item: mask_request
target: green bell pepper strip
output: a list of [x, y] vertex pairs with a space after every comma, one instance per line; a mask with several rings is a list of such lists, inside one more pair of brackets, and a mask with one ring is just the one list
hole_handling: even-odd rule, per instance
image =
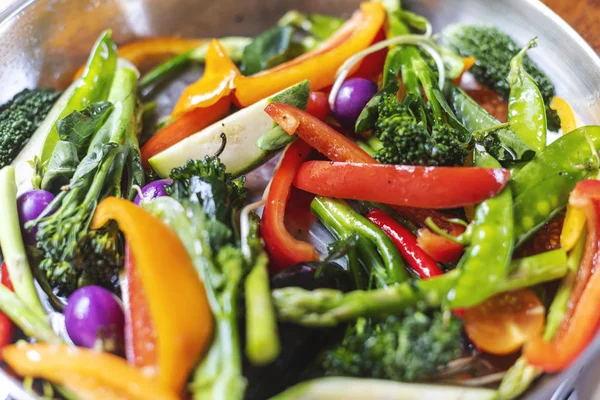
[[347, 204], [340, 200], [335, 200], [318, 196], [311, 202], [311, 211], [320, 208], [329, 212], [331, 216], [342, 224], [347, 229], [354, 231], [375, 244], [379, 254], [383, 260], [387, 278], [386, 283], [392, 285], [407, 280], [408, 276], [400, 255], [390, 238], [375, 225], [355, 211]]
[[106, 30], [99, 38], [95, 44], [88, 60], [84, 71], [71, 95], [47, 134], [42, 150], [41, 159], [42, 164], [46, 163], [50, 158], [56, 144], [59, 140], [59, 136], [56, 128], [56, 123], [61, 119], [74, 111], [83, 109], [93, 103], [106, 100], [109, 94], [113, 79], [116, 71], [117, 63], [117, 48], [112, 38], [111, 30]]
[[514, 199], [515, 233], [517, 247], [524, 243], [534, 232], [564, 208], [568, 201], [569, 194], [578, 182], [597, 172], [599, 167], [597, 151], [600, 147], [600, 126], [588, 126], [582, 127], [562, 136], [542, 151], [531, 161], [512, 177], [509, 184], [513, 192]]
[[[544, 339], [550, 341], [556, 333], [565, 315], [569, 299], [574, 285], [585, 246], [585, 242], [586, 234], [584, 230], [576, 245], [570, 253], [567, 260], [567, 273], [562, 280], [558, 290], [550, 306], [546, 320], [546, 326], [544, 332]], [[543, 371], [535, 367], [528, 364], [526, 359], [522, 355], [506, 373], [493, 398], [495, 400], [511, 400], [516, 398], [526, 391], [533, 381], [543, 373]]]
[[[508, 273], [512, 254], [514, 233], [513, 218], [513, 201], [510, 187], [506, 187], [499, 195], [483, 202], [476, 207], [474, 219], [469, 227], [470, 239], [470, 245], [461, 261], [460, 276], [455, 287], [450, 291], [448, 296], [450, 308], [459, 308], [470, 307], [480, 303], [493, 293], [498, 282], [506, 277]], [[493, 168], [500, 168], [500, 164], [481, 147], [477, 146], [474, 151], [474, 163], [476, 167]]]
[[527, 44], [510, 62], [511, 69], [508, 78], [511, 89], [508, 104], [508, 121], [511, 125], [512, 130], [529, 146], [538, 152], [546, 147], [547, 122], [546, 119], [546, 107], [543, 98], [535, 81], [526, 71], [523, 64], [523, 59], [527, 51], [535, 45], [535, 39]]

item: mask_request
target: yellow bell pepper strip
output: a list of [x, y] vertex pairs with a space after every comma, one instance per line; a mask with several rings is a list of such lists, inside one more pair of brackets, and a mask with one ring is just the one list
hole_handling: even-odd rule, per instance
[[184, 246], [176, 234], [159, 219], [145, 210], [126, 200], [109, 197], [98, 205], [91, 224], [91, 229], [98, 229], [111, 220], [116, 221], [128, 242], [130, 250], [135, 258], [136, 268], [147, 300], [151, 318], [156, 330], [157, 342], [157, 367], [158, 381], [165, 387], [180, 393], [190, 372], [207, 348], [211, 340], [214, 324], [204, 287]]
[[576, 119], [574, 113], [572, 109], [567, 101], [555, 95], [550, 104], [550, 108], [556, 111], [561, 121], [561, 127], [564, 134], [571, 132], [577, 128]]
[[[206, 43], [207, 39], [188, 39], [176, 37], [158, 37], [138, 40], [119, 47], [119, 56], [131, 62], [137, 67], [150, 58], [182, 54], [197, 48]], [[85, 66], [81, 66], [72, 79], [77, 80], [83, 72]]]
[[226, 50], [217, 40], [213, 39], [210, 44], [206, 57], [206, 66], [203, 76], [196, 82], [190, 85], [186, 88], [176, 104], [171, 116], [176, 118], [192, 109], [209, 107], [216, 103], [222, 98], [227, 96], [231, 93], [233, 86], [234, 78], [240, 74], [239, 70], [229, 57]]
[[158, 381], [149, 379], [139, 370], [127, 364], [125, 360], [113, 354], [65, 345], [39, 343], [33, 344], [23, 343], [6, 347], [3, 351], [3, 358], [17, 374], [26, 377], [42, 378], [54, 383], [60, 384], [82, 396], [84, 400], [91, 399], [123, 398], [134, 400], [158, 399], [163, 400], [175, 400], [179, 398], [175, 392], [161, 385]]
[[[573, 249], [585, 225], [585, 215], [580, 209], [567, 205], [567, 209], [564, 223], [560, 238], [561, 246], [565, 251], [569, 251]], [[560, 117], [563, 134], [569, 133], [577, 128], [575, 116], [573, 111], [568, 102], [556, 95], [550, 103], [550, 108], [556, 111]]]
[[[307, 79], [311, 81], [311, 90], [318, 90], [333, 84], [337, 71], [348, 58], [360, 51], [370, 46], [385, 22], [385, 11], [381, 3], [373, 2], [365, 2], [360, 4], [360, 9], [352, 20], [354, 27], [350, 36], [340, 44], [332, 48], [317, 48], [315, 52], [253, 76], [247, 77], [240, 75], [236, 76], [234, 80], [235, 91], [234, 96], [238, 104], [245, 107], [301, 81]], [[343, 26], [344, 31], [349, 28]]]

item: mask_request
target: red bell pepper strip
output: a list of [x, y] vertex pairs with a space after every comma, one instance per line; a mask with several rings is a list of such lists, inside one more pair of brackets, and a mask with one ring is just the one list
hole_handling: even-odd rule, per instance
[[[0, 312], [0, 349], [1, 349], [8, 345], [12, 341], [14, 326], [11, 320], [5, 314]], [[6, 264], [6, 262], [3, 262], [1, 268], [1, 284], [9, 289], [14, 292], [14, 289], [12, 285]]]
[[[439, 262], [455, 262], [459, 260], [464, 250], [463, 246], [444, 237], [433, 232], [427, 228], [423, 228], [418, 230], [418, 237], [417, 241], [418, 245], [421, 249], [435, 260]], [[451, 233], [452, 236], [458, 236], [461, 232], [456, 234]], [[462, 231], [464, 232], [464, 227]]]
[[[352, 74], [352, 77], [359, 77], [369, 79], [376, 80], [383, 70], [388, 51], [387, 47], [371, 54], [364, 58], [356, 72]], [[381, 29], [373, 41], [374, 44], [387, 39], [385, 29]]]
[[381, 229], [385, 233], [390, 237], [404, 258], [416, 274], [422, 279], [426, 279], [443, 274], [443, 272], [436, 262], [417, 245], [416, 237], [406, 228], [382, 210], [374, 209], [366, 217]]
[[[275, 68], [263, 72], [249, 77], [238, 75], [234, 79], [235, 89], [235, 98], [240, 105], [247, 106], [286, 88], [305, 79], [310, 79], [312, 90], [318, 90], [333, 84], [337, 71], [348, 58], [371, 45], [385, 22], [385, 11], [381, 3], [375, 2], [365, 2], [360, 4], [360, 10], [345, 25], [341, 27], [338, 34], [325, 45], [320, 46], [312, 52]], [[343, 40], [344, 36], [348, 37]]]
[[287, 230], [284, 223], [284, 218], [286, 210], [286, 205], [289, 199], [292, 182], [301, 164], [308, 158], [312, 148], [301, 140], [296, 140], [286, 151], [283, 156], [279, 167], [275, 173], [271, 182], [260, 226], [262, 235], [271, 260], [272, 272], [276, 272], [289, 266], [300, 262], [317, 260], [318, 256], [313, 246], [308, 243], [295, 239]]
[[195, 108], [203, 107], [208, 107], [216, 103], [221, 99], [228, 96], [233, 89], [233, 82], [235, 77], [240, 74], [236, 66], [227, 54], [226, 50], [218, 41], [213, 39], [207, 51], [204, 74], [198, 81], [192, 84], [185, 89], [174, 108], [172, 116], [177, 117]]
[[132, 252], [130, 250], [128, 245], [126, 245], [125, 252], [125, 271], [127, 279], [126, 289], [122, 290], [125, 313], [125, 349], [126, 357], [129, 363], [154, 375], [157, 369], [157, 337], [138, 272], [136, 270]]
[[600, 181], [594, 180], [586, 180], [578, 183], [570, 196], [569, 204], [582, 210], [586, 216], [587, 228], [586, 246], [579, 270], [574, 289], [569, 300], [569, 305], [561, 327], [551, 342], [544, 341], [541, 336], [532, 340], [525, 348], [525, 356], [530, 364], [549, 372], [561, 371], [570, 365], [593, 339], [600, 325], [600, 314], [597, 310], [600, 298]]
[[411, 207], [441, 209], [459, 207], [472, 204], [477, 204], [499, 193], [508, 181], [510, 174], [507, 170], [471, 167], [427, 167], [314, 161], [308, 161], [301, 166], [293, 184], [303, 190], [323, 196], [336, 198], [371, 201]]
[[374, 159], [351, 140], [338, 132], [324, 122], [304, 111], [289, 105], [276, 103], [271, 103], [265, 108], [265, 112], [270, 115], [277, 124], [287, 133], [291, 135], [296, 134], [312, 147], [330, 159], [336, 161], [362, 163], [377, 163]]
[[224, 97], [212, 105], [204, 108], [195, 108], [185, 113], [173, 122], [163, 128], [145, 143], [141, 150], [142, 160], [144, 168], [150, 168], [149, 159], [157, 154], [210, 125], [218, 121], [228, 113], [230, 108], [231, 102], [229, 97]]

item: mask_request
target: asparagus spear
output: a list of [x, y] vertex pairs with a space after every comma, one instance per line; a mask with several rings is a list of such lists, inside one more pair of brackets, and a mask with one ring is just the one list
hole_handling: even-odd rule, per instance
[[[273, 291], [273, 296], [279, 319], [308, 326], [334, 326], [340, 323], [362, 317], [383, 316], [398, 313], [421, 302], [428, 307], [438, 307], [442, 305], [449, 291], [454, 287], [459, 271], [454, 270], [441, 276], [427, 280], [403, 283], [396, 286], [370, 291], [359, 290], [347, 293], [331, 289], [320, 289], [309, 291], [296, 287], [284, 288]], [[567, 259], [565, 251], [560, 249], [513, 261], [511, 270], [515, 271], [497, 286], [496, 293], [518, 289], [561, 278], [567, 273]]]

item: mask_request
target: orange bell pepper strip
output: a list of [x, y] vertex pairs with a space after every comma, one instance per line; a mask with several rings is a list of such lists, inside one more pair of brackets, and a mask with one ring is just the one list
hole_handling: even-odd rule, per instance
[[[98, 206], [91, 223], [91, 229], [99, 229], [111, 220], [116, 221], [128, 242], [131, 251], [136, 262], [136, 267], [148, 305], [157, 338], [157, 366], [156, 370], [158, 381], [165, 387], [179, 393], [182, 389], [191, 370], [196, 364], [210, 343], [213, 331], [214, 323], [203, 285], [184, 246], [176, 234], [159, 219], [145, 210], [126, 200], [109, 197], [102, 201]], [[181, 313], [185, 313], [184, 319]]]
[[463, 62], [464, 65], [463, 70], [461, 73], [454, 81], [455, 84], [460, 85], [462, 81], [464, 74], [470, 70], [476, 62], [476, 58], [471, 56], [469, 57], [464, 57], [462, 58]]
[[270, 103], [264, 110], [284, 131], [290, 135], [296, 134], [312, 147], [331, 160], [344, 162], [367, 163], [377, 163], [370, 155], [363, 150], [350, 139], [335, 130], [324, 122], [304, 111], [289, 105], [276, 103]]
[[206, 56], [205, 69], [203, 76], [196, 82], [190, 85], [186, 88], [176, 104], [172, 114], [173, 117], [177, 117], [195, 108], [207, 107], [217, 103], [220, 99], [229, 95], [233, 88], [234, 78], [241, 74], [236, 66], [227, 54], [226, 50], [217, 40], [213, 39], [210, 43]]
[[127, 279], [127, 285], [122, 291], [122, 295], [125, 312], [125, 354], [129, 363], [137, 367], [150, 373], [151, 375], [156, 374], [157, 368], [157, 341], [156, 330], [152, 321], [147, 300], [142, 285], [139, 274], [136, 270], [132, 252], [130, 250], [128, 245], [126, 245], [125, 254], [125, 271]]
[[177, 394], [169, 388], [165, 388], [158, 381], [149, 379], [139, 370], [127, 364], [125, 360], [113, 354], [65, 345], [39, 343], [33, 344], [23, 343], [6, 347], [3, 351], [4, 359], [17, 374], [26, 377], [42, 378], [55, 383], [63, 385], [79, 394], [83, 394], [85, 399], [125, 398], [135, 400], [155, 399], [168, 400], [175, 400], [179, 398]]
[[[207, 43], [207, 39], [188, 39], [176, 37], [158, 37], [138, 40], [119, 47], [119, 56], [129, 61], [139, 67], [147, 58], [171, 55], [178, 55], [190, 51]], [[78, 79], [86, 66], [82, 66], [74, 75], [73, 80]]]
[[551, 342], [544, 341], [541, 336], [534, 339], [525, 347], [525, 356], [530, 364], [549, 372], [561, 371], [569, 366], [593, 339], [600, 325], [600, 314], [597, 310], [600, 299], [600, 180], [585, 180], [579, 182], [571, 194], [569, 204], [582, 210], [586, 216], [587, 224], [587, 234], [585, 248], [573, 291], [569, 300], [567, 311], [560, 328]]
[[[360, 11], [352, 19], [352, 25], [342, 26], [340, 29], [344, 35], [352, 27], [352, 34], [337, 46], [331, 48], [323, 47], [295, 60], [283, 64], [277, 67], [249, 77], [241, 75], [236, 76], [234, 80], [236, 102], [245, 107], [301, 81], [307, 79], [311, 80], [311, 90], [318, 90], [333, 84], [337, 71], [348, 58], [371, 45], [384, 23], [386, 14], [382, 4], [377, 2], [365, 2], [360, 4]], [[335, 34], [337, 40], [344, 36]]]
[[142, 161], [144, 168], [148, 169], [151, 167], [148, 160], [157, 154], [178, 143], [184, 139], [190, 136], [223, 118], [229, 112], [230, 108], [231, 102], [229, 97], [223, 97], [214, 104], [205, 108], [195, 108], [185, 113], [173, 122], [163, 128], [148, 140], [141, 149]]
[[285, 152], [278, 168], [273, 177], [269, 190], [260, 226], [261, 231], [271, 262], [271, 272], [277, 272], [299, 262], [318, 260], [318, 255], [313, 246], [308, 243], [295, 239], [288, 231], [284, 223], [284, 218], [293, 180], [301, 164], [308, 158], [312, 148], [301, 140], [296, 140]]

